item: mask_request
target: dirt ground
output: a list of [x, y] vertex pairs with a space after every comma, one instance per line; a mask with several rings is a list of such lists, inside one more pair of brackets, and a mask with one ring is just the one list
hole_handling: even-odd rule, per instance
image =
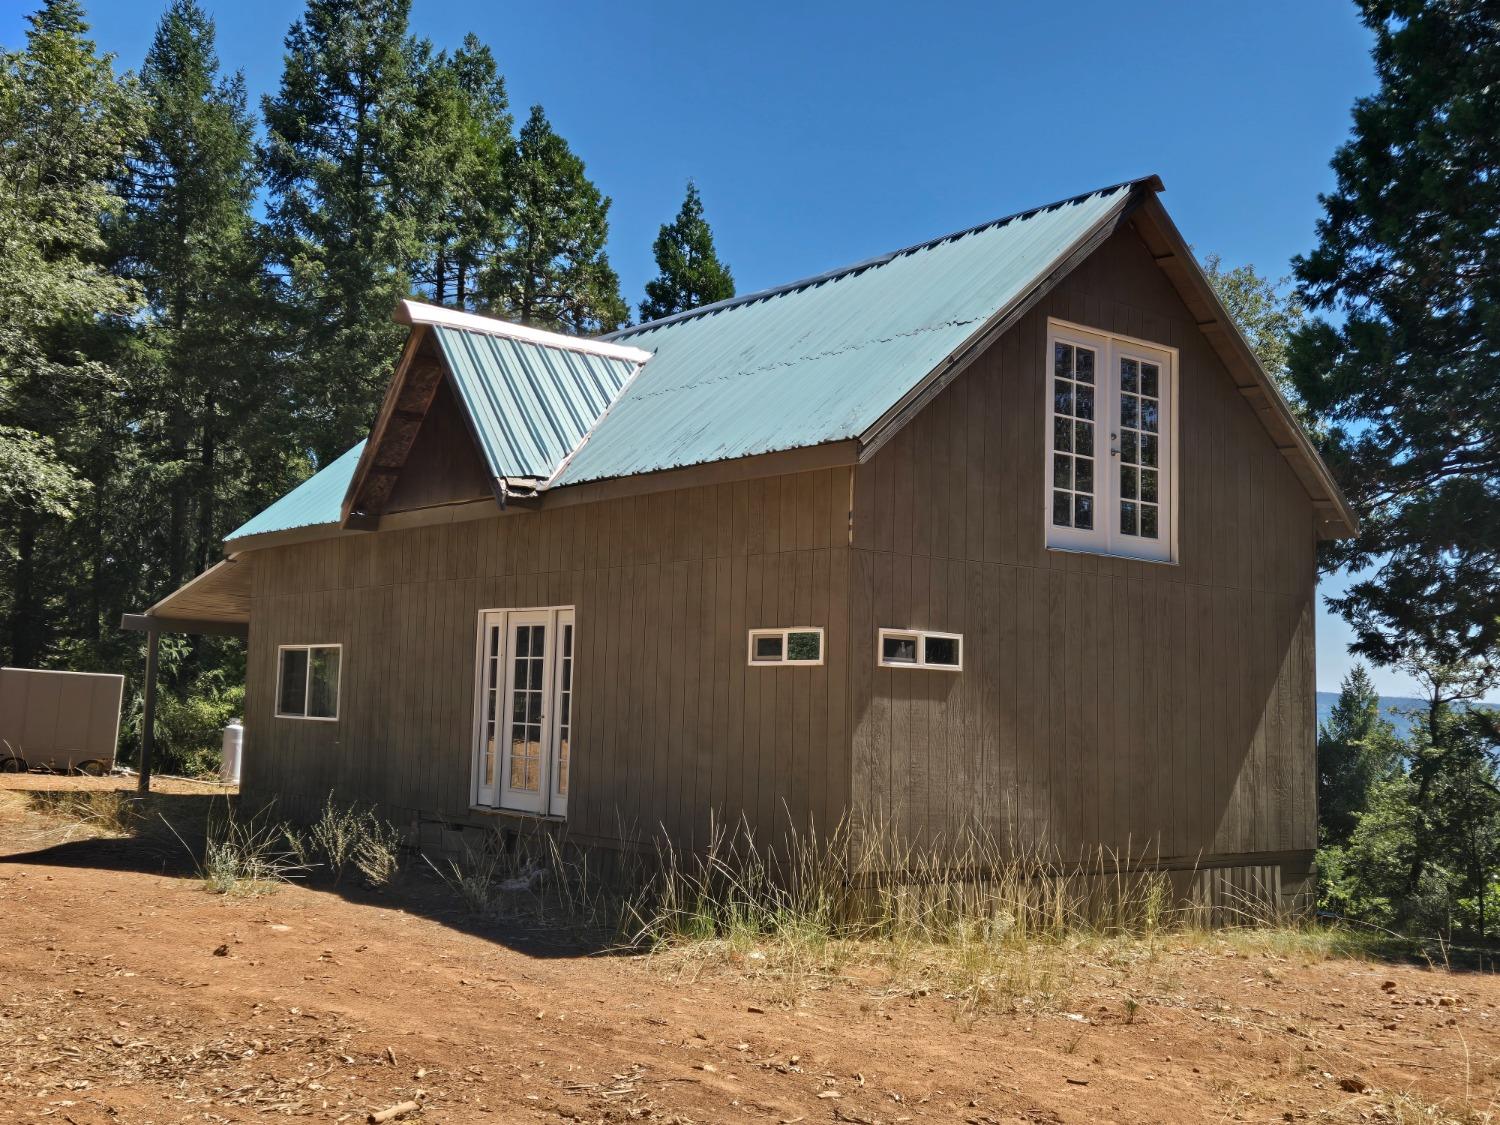
[[[1058, 1001], [974, 1012], [941, 991], [902, 989], [857, 971], [803, 989], [723, 962], [695, 970], [674, 958], [579, 950], [543, 930], [475, 925], [436, 880], [412, 873], [386, 894], [299, 885], [256, 898], [211, 896], [192, 875], [182, 843], [157, 833], [103, 840], [39, 807], [35, 790], [58, 788], [59, 779], [0, 777], [0, 1120], [88, 1123], [243, 1122], [288, 1117], [343, 1123], [411, 1099], [422, 1108], [399, 1119], [435, 1122], [894, 1122], [1487, 1121], [1500, 1096], [1500, 986], [1492, 974], [1378, 960], [1319, 959], [1296, 946], [1241, 939], [1168, 939], [1157, 948], [1079, 951]], [[215, 788], [168, 782], [157, 801], [173, 816], [214, 799]], [[121, 783], [81, 778], [66, 785], [87, 790]]]

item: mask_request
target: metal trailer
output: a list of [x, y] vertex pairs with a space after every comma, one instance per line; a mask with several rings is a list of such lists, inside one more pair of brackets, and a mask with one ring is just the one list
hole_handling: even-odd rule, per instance
[[116, 674], [37, 670], [7, 667], [0, 669], [0, 771], [13, 772], [36, 768], [104, 774], [110, 771], [114, 762], [119, 731], [124, 676]]

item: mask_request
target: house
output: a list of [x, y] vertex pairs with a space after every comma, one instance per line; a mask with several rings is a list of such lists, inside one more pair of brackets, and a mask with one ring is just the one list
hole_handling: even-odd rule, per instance
[[763, 835], [789, 823], [825, 829], [853, 809], [880, 816], [910, 841], [933, 840], [966, 824], [1072, 855], [1101, 845], [1297, 891], [1305, 887], [1315, 841], [1314, 582], [1318, 539], [1352, 535], [1356, 521], [1308, 439], [1215, 296], [1160, 202], [1156, 177], [1104, 188], [787, 285], [588, 340], [408, 302], [396, 314], [412, 330], [368, 438], [228, 537], [225, 560], [130, 623], [148, 629], [249, 631], [244, 797], [306, 817], [332, 792], [375, 802], [437, 847], [471, 830], [547, 817], [576, 840], [608, 846], [661, 833], [689, 847], [706, 839], [711, 819], [746, 817]]

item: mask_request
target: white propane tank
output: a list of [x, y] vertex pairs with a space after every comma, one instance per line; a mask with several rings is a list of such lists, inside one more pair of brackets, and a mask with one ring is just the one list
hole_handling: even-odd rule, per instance
[[240, 720], [234, 719], [224, 728], [223, 735], [220, 779], [223, 784], [238, 784], [240, 779], [244, 729]]

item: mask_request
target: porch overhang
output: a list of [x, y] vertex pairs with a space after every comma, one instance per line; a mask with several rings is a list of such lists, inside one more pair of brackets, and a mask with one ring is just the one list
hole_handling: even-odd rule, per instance
[[122, 617], [121, 626], [125, 630], [168, 632], [205, 635], [247, 636], [249, 627], [251, 565], [246, 561], [227, 559], [216, 564], [139, 614], [127, 614]]
[[141, 614], [122, 614], [121, 629], [146, 633], [141, 742], [137, 789], [143, 794], [149, 791], [151, 778], [160, 640], [163, 633], [249, 637], [251, 563], [228, 559], [218, 563], [154, 604]]

